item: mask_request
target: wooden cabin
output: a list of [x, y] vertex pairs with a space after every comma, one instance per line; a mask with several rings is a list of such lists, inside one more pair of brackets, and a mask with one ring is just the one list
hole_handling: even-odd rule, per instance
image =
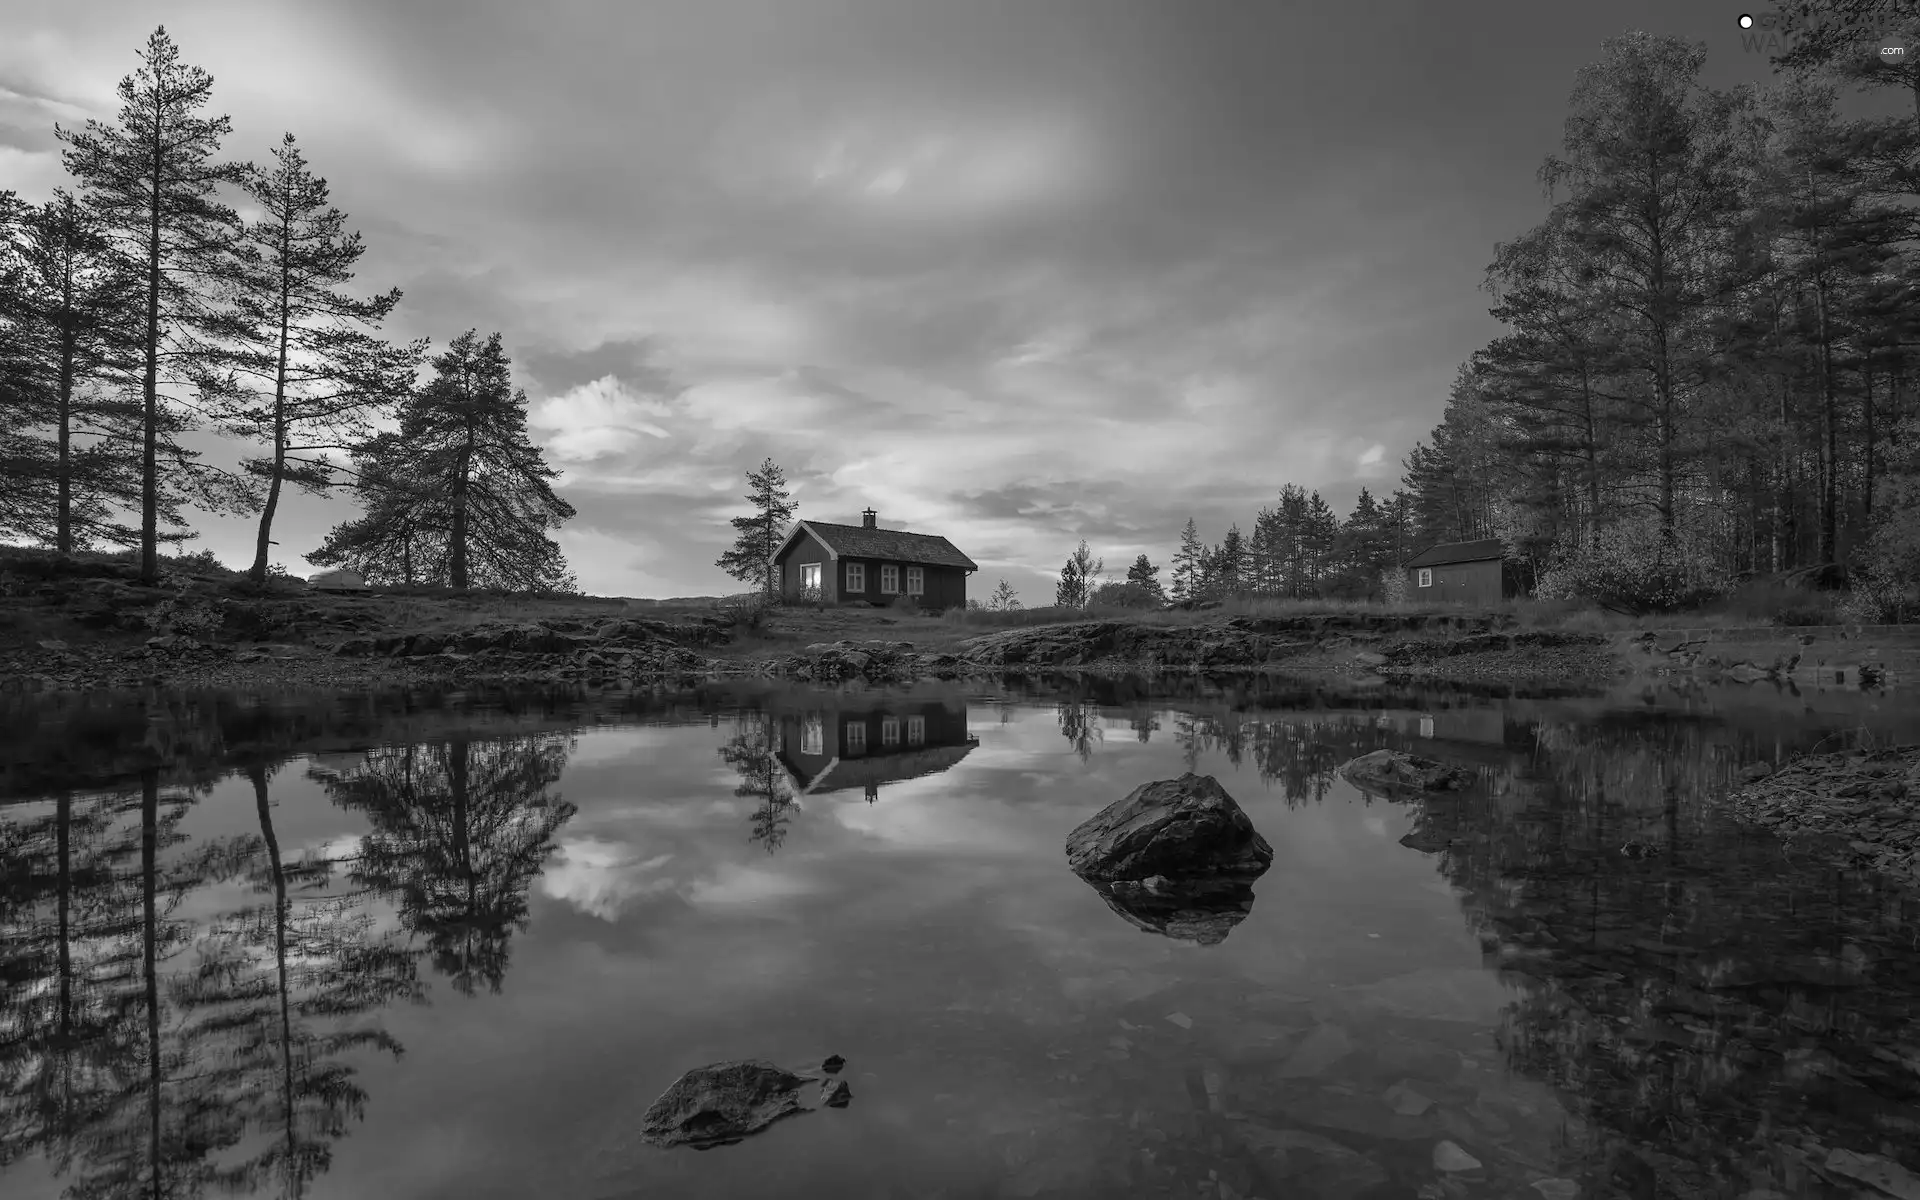
[[861, 603], [886, 605], [905, 595], [927, 610], [966, 606], [966, 581], [978, 566], [943, 536], [878, 528], [875, 510], [865, 509], [861, 526], [799, 520], [773, 556], [783, 597], [794, 599], [813, 597], [830, 604]]
[[1512, 573], [1506, 568], [1504, 548], [1498, 539], [1482, 539], [1471, 541], [1439, 544], [1429, 547], [1403, 564], [1407, 579], [1408, 600], [1481, 605], [1497, 603], [1518, 593]]
[[778, 759], [787, 771], [796, 792], [802, 796], [859, 789], [870, 802], [876, 799], [881, 784], [942, 772], [954, 766], [979, 743], [969, 732], [965, 702], [911, 701], [901, 699], [864, 706], [842, 705], [777, 713]]

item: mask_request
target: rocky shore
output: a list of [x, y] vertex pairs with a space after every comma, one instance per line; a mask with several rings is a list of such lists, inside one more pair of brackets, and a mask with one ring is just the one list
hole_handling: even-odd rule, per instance
[[1745, 783], [1730, 796], [1738, 816], [1791, 842], [1809, 842], [1831, 849], [1848, 862], [1882, 872], [1911, 886], [1920, 885], [1920, 744], [1900, 747], [1803, 755], [1776, 769], [1761, 763], [1747, 769]]

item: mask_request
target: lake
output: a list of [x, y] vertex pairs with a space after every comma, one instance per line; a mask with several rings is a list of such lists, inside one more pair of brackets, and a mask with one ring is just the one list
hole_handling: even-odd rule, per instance
[[[1734, 827], [1711, 801], [1748, 763], [1863, 739], [1915, 741], [1920, 715], [1873, 695], [1733, 688], [1522, 700], [1404, 689], [1329, 693], [1304, 684], [1117, 679], [846, 690], [722, 683], [687, 692], [16, 698], [0, 717], [0, 1189], [6, 1196], [613, 1197], [1265, 1197], [1856, 1196], [1920, 1166], [1920, 907], [1886, 882]], [[1065, 868], [1067, 831], [1142, 783], [1192, 771], [1216, 777], [1275, 849], [1251, 903], [1188, 919], [1114, 904]], [[842, 1054], [853, 1098], [707, 1152], [642, 1143], [641, 1114], [686, 1069], [739, 1057], [803, 1068]], [[1411, 804], [1368, 799], [1333, 775], [1344, 760], [1384, 745], [1429, 754], [1476, 772], [1470, 791]]]

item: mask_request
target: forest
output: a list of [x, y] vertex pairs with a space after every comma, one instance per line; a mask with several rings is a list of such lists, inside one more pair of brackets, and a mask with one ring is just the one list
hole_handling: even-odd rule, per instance
[[[1788, 574], [1850, 589], [1852, 612], [1869, 621], [1911, 617], [1920, 569], [1920, 428], [1915, 293], [1920, 280], [1920, 66], [1862, 53], [1863, 22], [1839, 16], [1800, 13], [1768, 86], [1717, 90], [1701, 83], [1705, 46], [1639, 32], [1614, 38], [1573, 83], [1562, 147], [1540, 165], [1544, 219], [1495, 249], [1483, 284], [1503, 332], [1460, 364], [1439, 423], [1405, 458], [1401, 486], [1385, 498], [1364, 492], [1343, 521], [1317, 496], [1289, 483], [1244, 535], [1237, 523], [1214, 545], [1203, 545], [1190, 521], [1173, 564], [1172, 595], [1384, 596], [1409, 550], [1434, 543], [1497, 537], [1537, 595], [1673, 608], [1705, 602], [1742, 580]], [[1849, 101], [1897, 110], [1888, 116], [1844, 116]]]
[[[355, 294], [348, 289], [366, 247], [288, 132], [263, 165], [222, 158], [231, 120], [207, 116], [212, 76], [186, 63], [162, 26], [147, 40], [136, 70], [121, 81], [118, 120], [56, 130], [69, 183], [39, 206], [0, 190], [0, 538], [62, 553], [118, 548], [137, 555], [143, 581], [158, 581], [161, 549], [195, 537], [186, 509], [257, 518], [251, 581], [264, 585], [271, 574], [274, 521], [287, 488], [352, 492], [364, 514], [336, 527], [307, 561], [359, 570], [370, 582], [577, 592], [552, 532], [575, 511], [551, 490], [556, 474], [526, 434], [526, 394], [512, 387], [501, 335], [466, 331], [429, 359], [426, 340], [398, 345], [380, 334], [402, 293]], [[194, 434], [224, 436], [254, 449], [234, 470], [208, 460], [192, 445]]]

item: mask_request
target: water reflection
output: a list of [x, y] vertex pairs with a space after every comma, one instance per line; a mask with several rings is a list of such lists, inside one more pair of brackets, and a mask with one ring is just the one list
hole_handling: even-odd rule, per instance
[[529, 888], [553, 850], [555, 835], [577, 810], [549, 791], [564, 772], [572, 740], [552, 735], [482, 741], [463, 739], [370, 750], [359, 764], [344, 771], [314, 769], [335, 802], [366, 817], [370, 825], [350, 874], [357, 884], [384, 893], [397, 904], [401, 925], [425, 944], [434, 968], [448, 977], [459, 992], [471, 995], [479, 983], [498, 993], [508, 967], [511, 935], [527, 925]]
[[938, 699], [914, 699], [884, 694], [824, 694], [803, 702], [775, 699], [769, 707], [770, 737], [775, 754], [788, 773], [794, 790], [802, 797], [860, 788], [868, 802], [877, 801], [881, 785], [950, 770], [978, 745], [978, 738], [969, 733], [966, 701], [959, 693], [948, 693]]
[[[335, 696], [274, 705], [221, 696], [64, 700], [0, 722], [0, 1184], [9, 1196], [373, 1195], [738, 1196], [804, 1191], [1085, 1196], [1551, 1194], [1529, 1184], [1564, 1179], [1586, 1196], [1847, 1196], [1846, 1153], [1920, 1171], [1920, 969], [1911, 896], [1729, 826], [1710, 800], [1740, 769], [1856, 727], [1910, 739], [1913, 718], [1871, 708], [1831, 715], [1695, 695], [1512, 702], [1404, 690], [1335, 697], [1298, 685], [1089, 680], [980, 691], [835, 692], [717, 686], [670, 695]], [[1256, 910], [1237, 895], [1090, 894], [1058, 864], [1065, 831], [1134, 785], [1188, 767], [1220, 776], [1277, 850]], [[777, 1128], [720, 1156], [664, 1156], [624, 1140], [665, 1083], [697, 1062], [752, 1055], [793, 1062], [827, 1048], [866, 1071], [846, 1120], [803, 1134]], [[1475, 768], [1475, 789], [1411, 804], [1367, 800], [1334, 776], [1345, 759], [1389, 745]], [[1433, 1166], [1443, 1139], [1480, 1166], [1450, 1175]]]

